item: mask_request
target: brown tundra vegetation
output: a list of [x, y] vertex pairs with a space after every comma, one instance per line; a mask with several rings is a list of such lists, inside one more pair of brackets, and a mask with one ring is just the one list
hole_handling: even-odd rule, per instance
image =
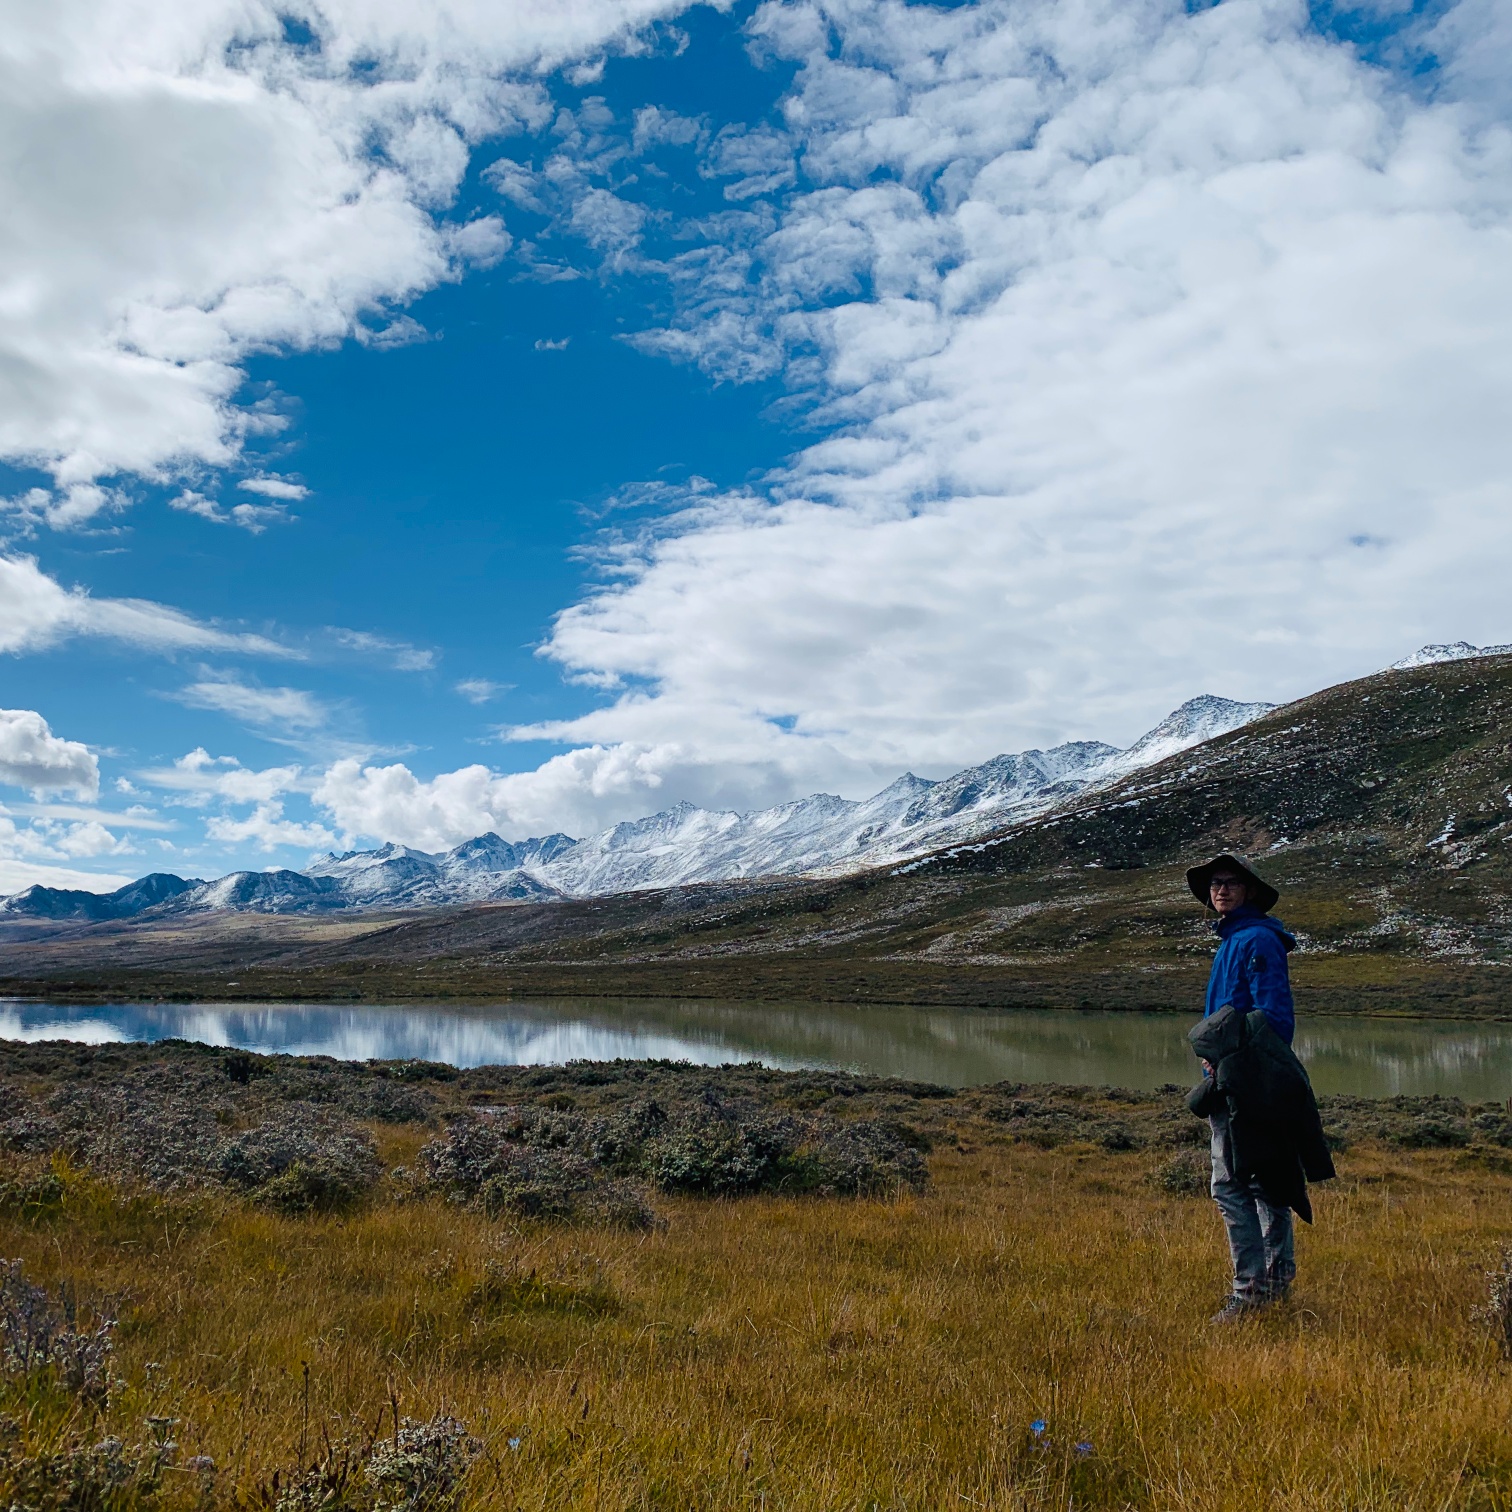
[[1423, 1509], [1512, 1507], [1512, 1280], [1503, 1246], [1512, 1228], [1512, 1121], [1507, 1108], [1436, 1099], [1326, 1102], [1341, 1179], [1317, 1192], [1318, 1224], [1301, 1235], [1301, 1279], [1292, 1302], [1222, 1331], [1206, 1323], [1227, 1284], [1220, 1224], [1203, 1194], [1202, 1132], [1174, 1088], [1154, 1094], [1004, 1085], [960, 1091], [841, 1075], [637, 1064], [537, 1069], [271, 1059], [174, 1043], [152, 1047], [0, 1046], [0, 1506], [14, 1510], [213, 1509], [883, 1508]]

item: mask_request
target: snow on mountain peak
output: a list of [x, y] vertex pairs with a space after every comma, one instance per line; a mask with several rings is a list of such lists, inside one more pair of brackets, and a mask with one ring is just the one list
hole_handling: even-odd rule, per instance
[[749, 813], [700, 809], [687, 801], [579, 840], [559, 833], [515, 842], [488, 832], [438, 854], [389, 843], [368, 851], [330, 852], [313, 861], [305, 871], [243, 872], [158, 897], [147, 893], [126, 912], [229, 909], [296, 913], [346, 908], [407, 908], [490, 901], [536, 901], [563, 896], [591, 896], [736, 878], [837, 874], [893, 863], [1033, 817], [1076, 793], [1108, 785], [1125, 775], [1258, 718], [1275, 706], [1203, 695], [1181, 705], [1127, 750], [1088, 740], [1000, 755], [935, 782], [907, 772], [879, 792], [859, 801], [821, 793]]
[[1229, 732], [1270, 712], [1277, 705], [1261, 702], [1245, 703], [1210, 695], [1199, 695], [1181, 705], [1131, 746], [1110, 760], [1107, 770], [1121, 775], [1154, 764], [1190, 747]]
[[[867, 801], [876, 802], [886, 799], [910, 799], [933, 788], [937, 784], [929, 779], [920, 778], [910, 771], [903, 774]], [[830, 798], [834, 795], [815, 795], [813, 796]], [[835, 798], [836, 803], [846, 800]]]
[[1477, 647], [1463, 640], [1452, 643], [1431, 643], [1393, 663], [1385, 670], [1392, 671], [1407, 670], [1427, 665], [1497, 655], [1512, 654], [1512, 643]]

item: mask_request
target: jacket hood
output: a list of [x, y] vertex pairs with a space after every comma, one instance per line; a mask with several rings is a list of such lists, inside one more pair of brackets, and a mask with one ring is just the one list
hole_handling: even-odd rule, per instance
[[1216, 1066], [1223, 1058], [1239, 1049], [1244, 1038], [1244, 1016], [1230, 1005], [1226, 1005], [1215, 1013], [1203, 1019], [1189, 1031], [1188, 1038], [1197, 1056]]
[[1212, 927], [1222, 940], [1226, 940], [1241, 930], [1260, 929], [1269, 931], [1277, 937], [1287, 952], [1293, 951], [1297, 944], [1296, 938], [1284, 926], [1280, 921], [1251, 905], [1246, 904], [1214, 923]]
[[1251, 1044], [1262, 1042], [1281, 1043], [1275, 1036], [1263, 1011], [1257, 1009], [1246, 1012], [1229, 1005], [1225, 1006], [1197, 1023], [1187, 1034], [1194, 1051], [1201, 1058], [1215, 1065], [1229, 1055]]

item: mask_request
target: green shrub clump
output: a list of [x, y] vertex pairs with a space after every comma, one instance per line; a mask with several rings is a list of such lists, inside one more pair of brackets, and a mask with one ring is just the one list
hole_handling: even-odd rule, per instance
[[669, 1193], [733, 1198], [760, 1192], [809, 1193], [858, 1197], [924, 1189], [929, 1179], [919, 1137], [880, 1119], [805, 1119], [709, 1098], [674, 1114], [653, 1102], [632, 1103], [611, 1116], [587, 1116], [564, 1108], [502, 1107], [461, 1113], [449, 1119], [445, 1132], [420, 1153], [426, 1184], [486, 1213], [568, 1222], [606, 1222], [625, 1227], [647, 1227], [656, 1220], [634, 1183]]

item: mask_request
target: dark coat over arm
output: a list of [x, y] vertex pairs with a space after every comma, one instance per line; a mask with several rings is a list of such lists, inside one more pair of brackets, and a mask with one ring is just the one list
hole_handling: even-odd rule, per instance
[[1271, 1206], [1291, 1208], [1308, 1223], [1313, 1220], [1306, 1182], [1330, 1179], [1336, 1175], [1307, 1072], [1290, 1048], [1272, 1029], [1263, 1010], [1243, 1013], [1227, 1005], [1195, 1026], [1188, 1034], [1196, 1054], [1213, 1065], [1216, 1073], [1192, 1091], [1187, 1102], [1198, 1116], [1228, 1112], [1234, 1172], [1237, 1178], [1257, 1180]]

